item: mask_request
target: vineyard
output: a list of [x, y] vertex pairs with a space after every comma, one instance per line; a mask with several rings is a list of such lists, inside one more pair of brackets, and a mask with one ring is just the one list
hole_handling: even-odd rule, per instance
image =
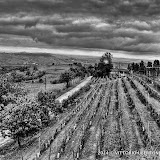
[[63, 116], [55, 125], [51, 127], [40, 137], [38, 145], [33, 149], [29, 148], [21, 150], [16, 154], [7, 153], [2, 160], [12, 159], [10, 160], [19, 160], [23, 158], [25, 160], [98, 160], [106, 160], [128, 159], [132, 160], [147, 159], [155, 159], [159, 160], [160, 148], [160, 94], [153, 89], [140, 78], [135, 76], [133, 77], [125, 77], [112, 80], [108, 80], [100, 78], [94, 78], [92, 81], [92, 86], [88, 92], [83, 97], [77, 105]]

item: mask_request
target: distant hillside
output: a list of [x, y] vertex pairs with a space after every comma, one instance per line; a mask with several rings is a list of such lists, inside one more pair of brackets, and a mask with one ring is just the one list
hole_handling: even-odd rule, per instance
[[124, 63], [128, 63], [126, 64], [130, 63], [134, 63], [132, 62], [138, 63], [142, 60], [138, 59], [134, 59], [128, 58], [115, 58], [114, 57], [113, 62], [118, 63], [119, 62]]
[[0, 53], [0, 65], [22, 65], [26, 63], [36, 63], [40, 65], [51, 65], [52, 63], [59, 64], [72, 63], [76, 62], [89, 63], [94, 63], [99, 60], [98, 59], [97, 57], [83, 56], [64, 55], [62, 55], [42, 53]]
[[[73, 63], [75, 62], [88, 63], [93, 64], [98, 62], [99, 61], [99, 57], [90, 56], [86, 56], [68, 55], [48, 54], [49, 53], [28, 53], [22, 52], [24, 53], [0, 53], [0, 65], [22, 65], [26, 63], [36, 63], [40, 65], [51, 65], [52, 63], [59, 64]], [[129, 63], [136, 62], [140, 62], [140, 60], [136, 59], [118, 58], [114, 58], [113, 61], [116, 66], [120, 64], [123, 68], [126, 68], [128, 64]]]

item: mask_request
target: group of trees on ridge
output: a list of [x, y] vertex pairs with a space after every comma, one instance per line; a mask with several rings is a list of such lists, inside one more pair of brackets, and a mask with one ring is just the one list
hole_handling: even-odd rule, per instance
[[128, 64], [128, 70], [131, 71], [132, 69], [133, 72], [145, 74], [146, 76], [147, 72], [147, 69], [153, 73], [153, 75], [156, 74], [158, 75], [159, 73], [159, 69], [156, 68], [160, 67], [160, 61], [158, 60], [154, 60], [154, 62], [148, 61], [146, 65], [144, 62], [144, 61], [139, 62], [141, 63], [135, 63], [133, 62], [132, 64]]
[[70, 70], [65, 72], [61, 74], [59, 81], [60, 82], [65, 82], [67, 87], [69, 87], [69, 82], [76, 77], [79, 77], [84, 78], [86, 74], [87, 75], [90, 75], [96, 77], [107, 77], [105, 76], [109, 77], [110, 75], [110, 73], [113, 67], [112, 58], [112, 54], [110, 53], [106, 53], [100, 58], [99, 62], [94, 64], [95, 65], [83, 66], [80, 62], [79, 64], [76, 68], [72, 67], [71, 66]]
[[98, 77], [107, 77], [105, 76], [109, 77], [110, 75], [110, 73], [113, 67], [112, 58], [112, 54], [110, 53], [105, 53], [100, 59], [99, 63], [94, 65], [95, 73], [94, 71], [93, 76]]

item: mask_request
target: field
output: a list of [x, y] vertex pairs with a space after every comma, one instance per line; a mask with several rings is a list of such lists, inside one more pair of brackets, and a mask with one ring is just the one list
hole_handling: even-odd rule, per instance
[[[34, 83], [31, 82], [33, 81], [23, 82], [23, 84], [25, 87], [25, 88], [29, 90], [29, 95], [31, 96], [36, 95], [39, 91], [43, 90], [47, 91], [52, 90], [63, 90], [65, 88], [65, 84], [64, 83], [56, 84], [51, 84], [51, 81], [57, 80], [59, 78], [60, 74], [64, 72], [69, 69], [69, 66], [67, 65], [61, 66], [63, 65], [59, 65], [55, 66], [39, 66], [39, 70], [45, 71], [47, 73], [40, 79], [43, 79], [43, 83], [39, 83], [39, 80], [34, 80]], [[45, 79], [46, 81], [46, 87], [45, 84]]]
[[[23, 52], [25, 53], [0, 53], [0, 73], [1, 71], [1, 67], [4, 66], [12, 68], [16, 66], [22, 66], [26, 65], [33, 66], [33, 64], [37, 64], [39, 70], [44, 71], [46, 72], [47, 88], [50, 89], [62, 89], [64, 85], [65, 84], [53, 85], [49, 82], [58, 79], [58, 78], [62, 72], [69, 69], [70, 68], [70, 64], [72, 64], [75, 62], [79, 62], [83, 64], [94, 64], [98, 62], [99, 61], [99, 57], [87, 56], [64, 55], [53, 54], [41, 53], [27, 53]], [[36, 95], [38, 91], [45, 89], [44, 83], [37, 83], [38, 79], [35, 83], [31, 83], [31, 80], [27, 83], [23, 83], [26, 88], [30, 90], [30, 95]], [[119, 64], [121, 64], [121, 68], [127, 68], [128, 63], [132, 62], [132, 60], [130, 59], [120, 59], [114, 58], [114, 65], [119, 67]], [[45, 76], [41, 77], [44, 81], [45, 77]]]
[[19, 159], [32, 160], [38, 155], [40, 160], [48, 160], [46, 159], [55, 160], [98, 160], [108, 160], [127, 159], [132, 160], [149, 159], [149, 160], [154, 158], [159, 160], [159, 152], [155, 152], [160, 150], [160, 120], [159, 116], [160, 112], [160, 98], [159, 94], [155, 94], [154, 90], [139, 78], [135, 76], [136, 77], [124, 77], [106, 81], [106, 79], [92, 79], [92, 88], [84, 95], [82, 95], [80, 103], [71, 110], [60, 116], [59, 121], [42, 132], [40, 138], [36, 137], [36, 140], [30, 144], [27, 148], [25, 147], [17, 151], [8, 152], [1, 160], [21, 160]]
[[12, 68], [16, 66], [21, 66], [28, 65], [32, 68], [33, 64], [37, 64], [38, 70], [47, 72], [46, 73], [46, 75], [41, 78], [44, 82], [46, 77], [46, 89], [44, 83], [38, 83], [39, 79], [35, 80], [34, 79], [34, 83], [31, 82], [33, 81], [23, 82], [23, 84], [27, 90], [28, 89], [30, 93], [29, 94], [30, 98], [38, 94], [37, 93], [41, 90], [48, 90], [46, 91], [53, 90], [62, 90], [65, 88], [65, 84], [61, 83], [62, 84], [51, 84], [50, 82], [55, 80], [59, 78], [60, 74], [64, 72], [70, 68], [70, 64], [72, 64], [75, 62], [87, 63], [92, 64], [96, 61], [96, 58], [94, 57], [82, 56], [81, 57], [77, 56], [70, 56], [64, 55], [62, 56], [54, 54], [46, 54], [26, 53], [0, 53], [0, 68], [1, 70], [1, 66], [5, 66], [9, 68]]
[[[63, 55], [39, 53], [0, 53], [0, 69], [1, 71], [1, 66], [5, 66], [11, 68], [15, 67], [16, 66], [21, 66], [28, 65], [32, 67], [34, 65], [32, 64], [37, 64], [38, 70], [47, 72], [45, 73], [47, 74], [41, 78], [45, 81], [45, 76], [46, 78], [47, 88], [46, 86], [47, 91], [50, 90], [58, 89], [62, 90], [64, 88], [64, 84], [51, 84], [50, 81], [52, 81], [58, 78], [62, 72], [63, 72], [69, 69], [70, 68], [70, 64], [72, 64], [75, 62], [79, 63], [80, 62], [83, 64], [93, 64], [100, 59], [98, 59], [94, 57], [84, 56]], [[35, 95], [41, 90], [45, 90], [45, 84], [43, 83], [39, 83], [37, 78], [37, 80], [35, 80], [35, 83], [30, 82], [32, 81], [24, 82], [23, 84], [30, 92], [30, 93], [31, 96]]]
[[60, 91], [60, 95], [63, 94], [69, 90], [73, 88], [78, 84], [82, 82], [82, 81], [86, 79], [87, 78], [85, 78], [81, 80], [80, 78], [76, 78], [74, 79], [70, 82], [71, 86], [68, 88], [66, 88], [66, 84], [64, 83], [52, 84], [51, 85], [50, 80], [53, 80], [53, 77], [48, 78], [49, 75], [47, 73], [46, 78], [46, 85], [43, 83], [33, 82], [35, 83], [28, 82], [30, 83], [21, 83], [24, 85], [25, 89], [26, 89], [30, 92], [28, 92], [28, 97], [33, 98], [35, 98], [36, 97], [38, 92], [42, 91], [46, 91], [47, 92], [51, 91], [57, 93], [55, 92]]
[[[48, 127], [45, 128], [38, 134], [33, 135], [22, 140], [22, 145], [20, 149], [16, 142], [0, 150], [0, 159], [5, 160], [32, 160], [36, 157], [40, 160], [95, 160], [108, 160], [127, 159], [131, 160], [148, 159], [160, 159], [158, 156], [160, 149], [160, 95], [151, 84], [147, 84], [143, 79], [135, 75], [131, 77], [127, 75], [124, 77], [111, 79], [93, 78], [92, 81], [91, 89], [78, 97], [80, 99], [76, 105], [72, 106], [66, 111], [58, 115], [58, 120], [53, 119]], [[20, 53], [12, 54], [0, 53], [0, 60], [1, 66], [13, 67], [18, 65], [22, 66], [26, 64], [30, 65], [37, 64], [38, 71], [45, 71], [46, 73], [42, 78], [44, 83], [39, 83], [39, 79], [31, 80], [22, 83], [24, 87], [31, 92], [27, 95], [34, 98], [40, 90], [61, 90], [61, 94], [67, 91], [64, 83], [58, 84], [51, 84], [50, 82], [58, 78], [60, 74], [69, 69], [74, 62], [85, 64], [94, 64], [100, 59], [95, 57], [75, 56], [64, 56], [49, 54], [38, 54]], [[121, 61], [117, 59], [114, 59], [114, 67], [126, 68], [130, 60], [124, 59]], [[71, 89], [83, 80], [78, 79], [74, 80], [74, 84], [68, 89]]]

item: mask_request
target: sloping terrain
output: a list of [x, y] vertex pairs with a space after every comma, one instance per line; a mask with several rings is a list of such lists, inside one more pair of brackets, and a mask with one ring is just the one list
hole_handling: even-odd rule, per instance
[[160, 132], [160, 121], [159, 114], [160, 98], [154, 97], [152, 93], [147, 95], [151, 98], [146, 97], [148, 91], [146, 89], [136, 78], [124, 77], [126, 78], [118, 78], [114, 80], [96, 79], [93, 82], [93, 86], [90, 91], [86, 94], [78, 105], [72, 110], [64, 114], [60, 120], [41, 134], [40, 143], [37, 138], [36, 143], [30, 145], [26, 148], [6, 154], [2, 160], [18, 160], [22, 159], [28, 160], [32, 160], [36, 157], [41, 160], [76, 160], [118, 160], [116, 159], [122, 160], [126, 159], [133, 160], [147, 159], [148, 160], [155, 159], [159, 160]]

